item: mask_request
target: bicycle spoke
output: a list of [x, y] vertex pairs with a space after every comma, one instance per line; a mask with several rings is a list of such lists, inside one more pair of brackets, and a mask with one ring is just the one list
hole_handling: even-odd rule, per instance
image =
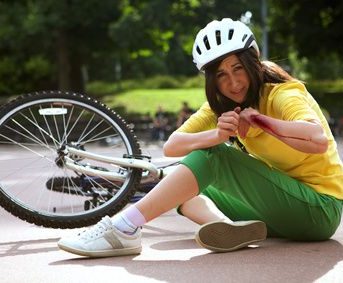
[[[41, 148], [41, 144], [34, 143], [24, 142], [19, 142], [23, 145], [34, 147], [38, 147]], [[3, 145], [13, 145], [13, 143], [8, 141], [7, 142], [5, 141], [0, 141], [0, 144]], [[56, 148], [55, 150], [49, 146], [48, 147], [44, 147], [46, 148], [52, 151], [52, 152], [56, 152]]]
[[[58, 138], [59, 143], [61, 144], [61, 139], [59, 130], [56, 120], [56, 115], [52, 115], [54, 122], [56, 131]], [[53, 108], [52, 106], [51, 104], [51, 108]]]
[[79, 139], [78, 139], [77, 143], [80, 143], [80, 140], [83, 139], [85, 133], [92, 122], [95, 116], [95, 114], [93, 114], [91, 118], [89, 120], [86, 126], [83, 131], [80, 135]]
[[[111, 127], [108, 127], [108, 128], [93, 136], [89, 139], [85, 141], [82, 142], [83, 144], [92, 142], [98, 139], [95, 138], [107, 131], [111, 129]], [[102, 139], [103, 139], [103, 137], [99, 138]], [[81, 141], [80, 142], [81, 144]]]
[[63, 116], [64, 124], [64, 132], [63, 136], [62, 141], [61, 143], [63, 144], [67, 141], [68, 137], [68, 132], [67, 134], [69, 126], [74, 110], [74, 107], [71, 107], [69, 113], [66, 125], [65, 123], [65, 119]]
[[46, 125], [49, 132], [48, 136], [49, 134], [50, 138], [51, 136], [54, 143], [54, 146], [57, 148], [61, 145], [59, 141], [58, 142], [52, 134], [52, 130], [51, 132], [50, 126], [46, 118], [46, 115], [42, 115], [43, 118], [45, 122], [45, 126]]
[[67, 134], [66, 135], [65, 140], [64, 138], [62, 142], [65, 143], [68, 137], [73, 130], [75, 126], [76, 126], [78, 122], [81, 118], [84, 112], [84, 111], [83, 109], [77, 118]]
[[54, 161], [49, 159], [45, 156], [41, 154], [36, 151], [32, 150], [29, 148], [17, 142], [12, 139], [7, 137], [7, 136], [2, 135], [4, 134], [0, 134], [0, 136], [1, 136], [6, 139], [7, 139], [13, 143], [19, 146], [20, 147], [25, 149], [43, 158], [45, 158], [51, 162], [55, 162]]
[[90, 134], [96, 129], [103, 123], [103, 120], [102, 120], [96, 124], [81, 140], [80, 138], [78, 142], [81, 143], [82, 143], [84, 138], [85, 138]]
[[[40, 190], [38, 193], [36, 204], [36, 207], [40, 207], [40, 205], [39, 205], [41, 201], [44, 201], [45, 203], [45, 195], [47, 191], [48, 190]], [[54, 171], [56, 171], [55, 167], [51, 166], [50, 165], [50, 169]], [[49, 212], [51, 211], [49, 205], [47, 205], [49, 206], [45, 209]], [[48, 191], [49, 195], [49, 200], [50, 200], [51, 193], [49, 192]], [[57, 173], [52, 174], [54, 175]], [[51, 202], [47, 202], [49, 203]]]
[[[29, 118], [21, 113], [19, 113], [33, 125], [38, 129], [45, 133], [45, 134], [51, 138], [57, 148], [56, 144], [58, 144], [58, 142], [51, 134], [51, 132], [49, 133], [46, 131], [41, 127]], [[49, 130], [50, 132], [50, 129]]]
[[[6, 128], [16, 133], [21, 136], [26, 138], [31, 141], [36, 142], [36, 144], [37, 144], [44, 147], [49, 149], [49, 150], [53, 151], [52, 147], [51, 149], [47, 144], [45, 144], [42, 142], [37, 138], [31, 134], [34, 137], [32, 138], [14, 129], [9, 126], [5, 125]], [[29, 133], [31, 132], [26, 131]]]
[[[33, 120], [34, 120], [35, 124], [39, 125], [38, 124], [37, 120], [31, 109], [29, 109], [29, 111]], [[48, 143], [46, 139], [44, 134], [43, 133], [40, 129], [38, 129], [43, 139], [45, 144], [48, 145]]]

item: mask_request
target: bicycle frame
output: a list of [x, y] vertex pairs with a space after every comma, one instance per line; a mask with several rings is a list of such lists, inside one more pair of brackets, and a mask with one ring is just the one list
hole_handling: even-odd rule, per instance
[[64, 156], [64, 166], [69, 169], [91, 176], [96, 176], [104, 178], [113, 181], [123, 181], [126, 179], [125, 170], [121, 173], [114, 172], [110, 171], [105, 171], [94, 169], [78, 163], [73, 159], [68, 156], [70, 154], [89, 159], [128, 168], [138, 168], [144, 170], [142, 176], [142, 182], [147, 182], [161, 179], [167, 174], [163, 170], [158, 168], [153, 164], [151, 162], [139, 159], [131, 158], [118, 158], [105, 156], [92, 153], [82, 150], [67, 146], [62, 150]]

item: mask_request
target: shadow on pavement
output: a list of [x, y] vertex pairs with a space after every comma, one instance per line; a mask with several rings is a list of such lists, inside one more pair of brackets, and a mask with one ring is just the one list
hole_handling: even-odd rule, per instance
[[59, 239], [40, 239], [38, 240], [20, 241], [14, 242], [0, 243], [0, 258], [3, 257], [15, 256], [22, 255], [42, 253], [54, 251], [58, 250], [57, 246], [56, 245], [56, 241]]
[[[109, 266], [125, 268], [131, 274], [138, 275], [165, 282], [192, 282], [192, 280], [199, 282], [278, 282], [278, 278], [284, 282], [311, 282], [323, 276], [335, 267], [343, 258], [343, 246], [338, 242], [334, 240], [307, 243], [301, 242], [293, 242], [281, 239], [269, 239], [261, 243], [260, 247], [254, 248], [249, 247], [235, 252], [227, 253], [204, 253], [199, 255], [199, 251], [204, 250], [197, 246], [194, 240], [190, 239], [165, 241], [153, 244], [149, 247], [143, 247], [143, 255], [112, 258], [93, 259], [81, 258], [75, 258], [50, 263], [50, 265], [78, 265], [87, 267], [98, 266]], [[189, 254], [183, 258], [181, 255]]]

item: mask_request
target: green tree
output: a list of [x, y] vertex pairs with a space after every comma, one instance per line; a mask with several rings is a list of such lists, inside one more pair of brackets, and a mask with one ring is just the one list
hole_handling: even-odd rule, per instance
[[285, 1], [269, 0], [270, 14], [269, 24], [271, 28], [270, 43], [273, 47], [272, 52], [272, 57], [285, 58], [295, 49], [298, 57], [307, 60], [308, 70], [314, 78], [337, 78], [343, 76], [343, 32], [342, 28], [343, 24], [343, 2], [339, 0], [323, 0]]
[[196, 74], [197, 70], [192, 63], [191, 53], [194, 37], [198, 30], [211, 20], [226, 17], [238, 19], [247, 11], [252, 11], [251, 26], [261, 47], [262, 24], [266, 21], [269, 28], [269, 42], [270, 58], [282, 64], [292, 64], [299, 73], [310, 74], [314, 77], [333, 76], [338, 77], [343, 75], [342, 59], [343, 41], [342, 28], [343, 22], [343, 2], [338, 0], [326, 1], [317, 0], [291, 1], [268, 0], [268, 19], [261, 19], [261, 0], [101, 0], [62, 0], [58, 1], [46, 0], [0, 1], [0, 94], [53, 88], [83, 91], [85, 79], [113, 81], [117, 80], [143, 78], [160, 74], [166, 74], [176, 76], [187, 76]]
[[191, 53], [194, 37], [198, 30], [208, 23], [209, 20], [230, 17], [234, 19], [239, 19], [242, 14], [248, 10], [253, 10], [257, 20], [260, 21], [259, 1], [235, 0], [228, 1], [226, 0], [176, 0], [172, 1], [168, 0], [143, 0], [139, 1], [131, 0], [126, 0], [121, 6], [121, 15], [118, 21], [114, 22], [111, 26], [111, 36], [116, 46], [118, 47], [116, 57], [121, 66], [122, 73], [122, 77], [127, 78], [133, 75], [140, 77], [158, 74], [185, 75], [193, 75], [197, 72], [192, 64]]
[[[109, 52], [111, 48], [111, 41], [108, 35], [108, 29], [109, 23], [115, 21], [119, 15], [117, 1], [75, 0], [63, 0], [59, 1], [47, 0], [43, 1], [35, 0], [19, 1], [0, 1], [1, 21], [0, 33], [1, 39], [0, 48], [2, 59], [7, 58], [7, 64], [16, 66], [16, 76], [22, 80], [21, 84], [25, 86], [25, 82], [34, 81], [35, 72], [40, 68], [48, 79], [50, 85], [54, 84], [60, 89], [82, 91], [84, 87], [84, 73], [92, 57]], [[25, 73], [23, 66], [29, 65]]]

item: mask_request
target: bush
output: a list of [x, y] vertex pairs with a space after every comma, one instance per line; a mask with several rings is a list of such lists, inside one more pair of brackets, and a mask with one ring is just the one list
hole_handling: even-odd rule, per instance
[[115, 82], [94, 81], [87, 84], [86, 88], [86, 92], [90, 95], [97, 97], [99, 97], [110, 94], [116, 94], [120, 92], [133, 90], [136, 89], [163, 89], [194, 88], [204, 88], [204, 77], [201, 73], [200, 75], [193, 77], [188, 78], [180, 77], [176, 77], [163, 75], [151, 77], [146, 79], [126, 80]]
[[87, 94], [88, 94], [95, 97], [100, 97], [108, 94], [112, 94], [117, 92], [119, 91], [118, 86], [118, 84], [105, 82], [101, 81], [94, 81], [88, 84], [87, 83], [86, 90]]
[[16, 93], [20, 93], [40, 90], [49, 87], [53, 83], [51, 79], [53, 71], [53, 67], [49, 61], [45, 58], [41, 56], [34, 56], [20, 60], [22, 59], [5, 56], [0, 59], [0, 96], [12, 95]]
[[308, 89], [311, 93], [319, 95], [321, 94], [332, 93], [343, 92], [343, 79], [339, 79], [341, 80], [332, 80], [314, 81], [310, 81], [306, 84]]
[[307, 65], [308, 72], [314, 80], [322, 80], [324, 79], [335, 80], [339, 79], [343, 77], [343, 62], [341, 58], [336, 54], [326, 54], [325, 57], [320, 57], [314, 58], [308, 61], [308, 67]]
[[317, 101], [321, 107], [327, 109], [331, 116], [335, 117], [339, 117], [342, 115], [343, 103], [343, 80], [327, 81], [313, 81], [306, 84], [307, 88]]
[[204, 88], [205, 84], [205, 78], [203, 74], [199, 74], [198, 76], [192, 77], [186, 79], [183, 84], [183, 88]]
[[179, 88], [181, 80], [170, 76], [166, 76], [162, 75], [164, 76], [157, 76], [141, 81], [144, 83], [143, 84], [139, 86], [142, 87], [142, 86], [147, 89], [168, 89]]

